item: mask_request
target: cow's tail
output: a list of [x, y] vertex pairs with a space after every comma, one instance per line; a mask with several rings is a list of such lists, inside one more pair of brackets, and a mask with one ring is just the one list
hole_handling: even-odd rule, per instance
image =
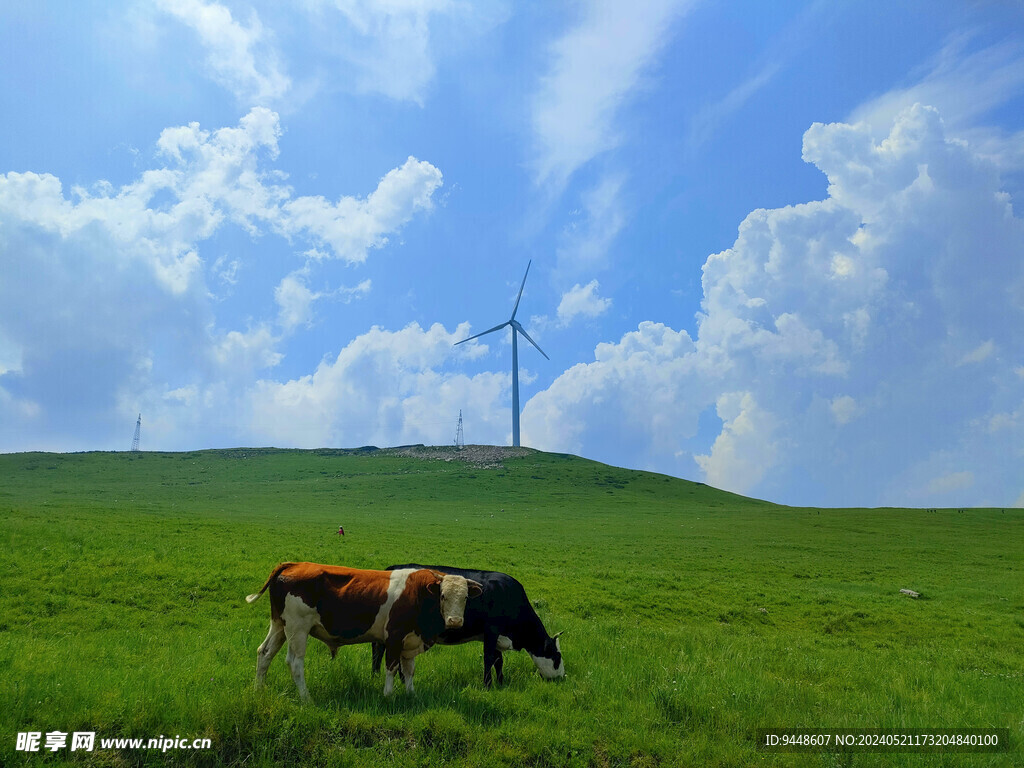
[[257, 593], [250, 594], [245, 598], [247, 603], [252, 603], [259, 599], [269, 586], [274, 579], [285, 569], [294, 564], [289, 562], [290, 563], [281, 563], [273, 570], [263, 586]]

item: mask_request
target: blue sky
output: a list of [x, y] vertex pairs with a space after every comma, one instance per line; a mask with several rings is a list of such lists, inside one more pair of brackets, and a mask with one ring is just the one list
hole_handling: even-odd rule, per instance
[[510, 442], [510, 341], [506, 331], [455, 348], [454, 342], [507, 320], [528, 261], [533, 261], [518, 317], [551, 359], [520, 347], [523, 444], [670, 474], [783, 503], [825, 505], [1024, 506], [1024, 16], [1019, 4], [992, 2], [797, 3], [580, 0], [560, 4], [495, 0], [111, 1], [66, 3], [13, 0], [0, 14], [0, 451], [127, 450], [140, 412], [144, 450], [178, 450], [245, 445], [304, 447], [452, 443], [460, 409], [467, 443]]

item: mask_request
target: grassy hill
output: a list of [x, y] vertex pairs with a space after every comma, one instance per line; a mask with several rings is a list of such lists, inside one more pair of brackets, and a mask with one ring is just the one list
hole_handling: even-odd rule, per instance
[[[780, 507], [652, 473], [624, 470], [566, 455], [474, 449], [332, 450], [245, 449], [176, 453], [0, 454], [0, 764], [7, 765], [353, 765], [585, 766], [730, 765], [1020, 765], [1024, 733], [1024, 517], [1020, 510], [823, 510]], [[383, 679], [371, 677], [369, 646], [344, 647], [332, 662], [326, 647], [312, 641], [305, 667], [314, 705], [300, 706], [282, 654], [272, 664], [265, 691], [252, 690], [256, 649], [267, 632], [269, 604], [243, 601], [284, 560], [306, 560], [370, 568], [415, 560], [506, 571], [522, 581], [550, 633], [561, 630], [567, 677], [558, 683], [542, 682], [526, 654], [506, 653], [506, 687], [483, 690], [481, 644], [435, 649], [418, 659], [415, 696], [382, 697]], [[994, 754], [779, 754], [755, 749], [758, 728], [1010, 728], [1011, 751]], [[94, 731], [101, 736], [211, 738], [210, 751], [105, 750], [30, 754], [14, 750], [17, 732]], [[917, 601], [899, 593], [902, 587], [922, 593]]]

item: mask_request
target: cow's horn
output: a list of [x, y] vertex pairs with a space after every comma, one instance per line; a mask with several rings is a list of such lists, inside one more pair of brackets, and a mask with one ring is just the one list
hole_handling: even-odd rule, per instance
[[552, 639], [556, 639], [563, 634], [564, 630], [557, 632], [556, 634], [552, 636]]

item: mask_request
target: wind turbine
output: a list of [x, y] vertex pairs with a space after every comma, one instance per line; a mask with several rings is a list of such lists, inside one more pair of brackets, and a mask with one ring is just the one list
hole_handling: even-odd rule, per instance
[[520, 417], [518, 371], [518, 347], [517, 340], [518, 334], [522, 334], [546, 359], [551, 360], [527, 333], [515, 318], [532, 260], [528, 264], [511, 316], [509, 320], [490, 329], [456, 343], [456, 345], [461, 344], [499, 330], [507, 326], [512, 327], [512, 442], [514, 447], [520, 447]]

